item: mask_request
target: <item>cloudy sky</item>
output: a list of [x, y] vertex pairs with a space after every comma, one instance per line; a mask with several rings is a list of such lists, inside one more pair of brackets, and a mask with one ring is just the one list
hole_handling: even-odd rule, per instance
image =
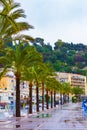
[[39, 37], [44, 38], [44, 39], [46, 43], [50, 42], [51, 45], [59, 39], [60, 39], [66, 42], [81, 43], [83, 43], [87, 45], [87, 0], [15, 0], [20, 3], [22, 8], [25, 10], [25, 14], [27, 15], [27, 22], [28, 22], [35, 27], [33, 29], [29, 31], [29, 35], [33, 36], [35, 39], [35, 37]]

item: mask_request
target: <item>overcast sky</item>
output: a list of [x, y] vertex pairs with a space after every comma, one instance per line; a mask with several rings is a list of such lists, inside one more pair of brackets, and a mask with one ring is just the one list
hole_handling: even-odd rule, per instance
[[20, 3], [23, 10], [24, 8], [25, 12], [26, 16], [27, 14], [27, 22], [34, 26], [34, 29], [33, 29], [29, 31], [29, 35], [33, 36], [35, 39], [35, 37], [39, 37], [44, 38], [44, 39], [46, 43], [50, 42], [51, 45], [59, 39], [63, 40], [65, 42], [82, 43], [86, 44], [87, 46], [87, 0], [15, 0]]

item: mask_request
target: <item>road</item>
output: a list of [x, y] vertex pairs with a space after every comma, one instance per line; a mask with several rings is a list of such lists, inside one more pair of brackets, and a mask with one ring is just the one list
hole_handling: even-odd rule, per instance
[[36, 112], [36, 114], [34, 113], [33, 115], [29, 115], [25, 117], [17, 118], [9, 118], [8, 121], [6, 121], [0, 122], [0, 130], [87, 130], [87, 113], [84, 113], [81, 107], [81, 104], [79, 103], [71, 103], [68, 105], [64, 105], [61, 110], [61, 107], [53, 109], [51, 109], [47, 111], [41, 113], [41, 112], [37, 114]]

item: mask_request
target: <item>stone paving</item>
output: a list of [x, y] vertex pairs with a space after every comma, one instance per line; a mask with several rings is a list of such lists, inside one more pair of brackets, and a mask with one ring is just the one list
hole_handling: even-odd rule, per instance
[[87, 130], [87, 117], [83, 115], [85, 114], [84, 113], [81, 108], [81, 104], [77, 103], [71, 103], [68, 105], [64, 105], [61, 110], [61, 107], [53, 109], [48, 110], [44, 112], [38, 113], [38, 114], [36, 113], [31, 115], [25, 116], [27, 117], [15, 118], [10, 118], [6, 121], [4, 121], [0, 122], [0, 130]]

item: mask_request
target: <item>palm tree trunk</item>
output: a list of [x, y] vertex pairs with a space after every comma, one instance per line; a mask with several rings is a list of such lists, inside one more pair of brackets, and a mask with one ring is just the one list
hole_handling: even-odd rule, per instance
[[32, 111], [32, 83], [30, 83], [29, 86], [29, 98], [30, 96], [29, 105], [29, 112], [31, 115]]
[[64, 92], [63, 95], [63, 104], [66, 103], [66, 96]]
[[36, 111], [39, 112], [39, 89], [37, 85], [36, 88]]
[[56, 107], [56, 92], [54, 90], [54, 107]]
[[63, 105], [62, 93], [60, 93], [60, 97], [61, 105]]
[[20, 80], [19, 76], [17, 77], [16, 75], [16, 117], [20, 117], [21, 116], [20, 113]]
[[69, 102], [69, 92], [68, 94], [68, 104]]
[[53, 108], [53, 102], [52, 91], [51, 92], [51, 108]]
[[42, 83], [42, 109], [44, 112], [44, 83]]
[[48, 102], [49, 98], [48, 100], [48, 90], [46, 90], [46, 108], [49, 109]]

